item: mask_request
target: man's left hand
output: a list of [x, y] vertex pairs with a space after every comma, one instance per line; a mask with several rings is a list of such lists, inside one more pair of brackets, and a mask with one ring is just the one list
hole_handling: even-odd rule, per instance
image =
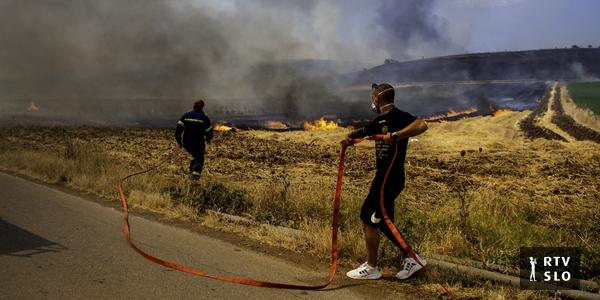
[[390, 145], [394, 143], [394, 140], [392, 138], [391, 133], [388, 133], [384, 135], [383, 139], [386, 144], [390, 144]]

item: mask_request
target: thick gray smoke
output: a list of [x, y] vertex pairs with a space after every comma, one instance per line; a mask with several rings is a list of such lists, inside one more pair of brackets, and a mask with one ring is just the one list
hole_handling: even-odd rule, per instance
[[[42, 113], [45, 103], [52, 102], [56, 110], [92, 110], [105, 118], [118, 113], [124, 118], [137, 118], [136, 109], [151, 102], [138, 102], [121, 106], [99, 107], [97, 103], [136, 99], [152, 99], [152, 104], [161, 99], [188, 108], [191, 99], [201, 97], [208, 99], [209, 107], [252, 106], [259, 110], [298, 118], [336, 111], [357, 111], [356, 107], [340, 104], [341, 98], [335, 91], [335, 75], [369, 66], [360, 62], [382, 62], [384, 58], [414, 58], [434, 51], [445, 52], [452, 44], [439, 29], [443, 21], [430, 14], [434, 0], [379, 1], [373, 4], [371, 11], [365, 11], [365, 26], [374, 35], [340, 39], [342, 19], [346, 17], [341, 10], [341, 0], [257, 0], [253, 1], [231, 0], [217, 2], [196, 0], [84, 0], [80, 1], [64, 0], [41, 1], [35, 0], [0, 0], [0, 99], [35, 99]], [[369, 103], [359, 103], [367, 109]], [[336, 65], [333, 60], [345, 62]]]
[[[322, 103], [335, 100], [329, 91], [336, 68], [312, 65], [308, 70], [291, 65], [290, 61], [311, 58], [347, 60], [362, 56], [352, 47], [345, 47], [336, 39], [340, 4], [336, 1], [278, 1], [274, 0], [207, 2], [192, 0], [169, 1], [163, 0], [86, 0], [82, 1], [60, 0], [48, 1], [26, 0], [2, 0], [0, 4], [0, 40], [4, 42], [0, 50], [0, 98], [29, 98], [68, 102], [65, 107], [74, 108], [73, 102], [100, 101], [110, 98], [115, 99], [150, 98], [185, 99], [186, 103], [197, 96], [215, 100], [212, 106], [227, 107], [232, 99], [264, 99], [258, 106], [295, 115], [318, 109], [307, 98], [314, 98], [318, 92], [324, 92]], [[265, 64], [274, 66], [262, 73], [256, 73]]]
[[464, 51], [462, 48], [454, 44], [444, 30], [447, 21], [434, 14], [434, 6], [438, 0], [412, 0], [408, 1], [382, 0], [377, 9], [377, 15], [372, 37], [374, 45], [381, 45], [392, 58], [401, 60], [414, 59]]
[[[33, 95], [45, 97], [69, 96], [90, 97], [187, 97], [208, 93], [215, 94], [219, 91], [234, 86], [245, 66], [257, 60], [268, 58], [277, 59], [276, 49], [286, 50], [288, 55], [293, 55], [299, 42], [290, 29], [283, 26], [251, 25], [261, 20], [268, 24], [270, 15], [248, 6], [240, 6], [234, 16], [210, 7], [198, 7], [189, 2], [179, 1], [144, 0], [124, 1], [115, 0], [89, 1], [56, 0], [52, 1], [16, 0], [3, 2], [0, 11], [0, 38], [3, 42], [0, 52], [1, 77], [3, 81], [12, 83], [3, 85], [3, 93], [10, 95]], [[249, 32], [253, 28], [262, 28], [269, 32]]]

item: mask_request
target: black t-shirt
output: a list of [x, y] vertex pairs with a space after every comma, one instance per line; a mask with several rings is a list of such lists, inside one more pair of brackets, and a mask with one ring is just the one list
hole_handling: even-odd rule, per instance
[[[403, 170], [406, 154], [408, 142], [408, 138], [404, 138], [391, 145], [386, 144], [383, 140], [376, 140], [376, 147], [377, 175], [384, 175], [390, 164], [396, 149], [394, 147], [399, 146], [398, 152], [391, 174], [404, 175], [404, 170]], [[403, 129], [416, 120], [417, 118], [410, 114], [394, 107], [394, 108], [385, 114], [379, 116], [364, 128], [365, 134], [369, 136], [380, 134], [385, 134]]]

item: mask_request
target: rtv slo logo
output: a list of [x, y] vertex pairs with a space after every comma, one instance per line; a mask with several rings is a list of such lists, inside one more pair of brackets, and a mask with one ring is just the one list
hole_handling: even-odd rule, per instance
[[580, 267], [580, 252], [578, 248], [570, 247], [521, 247], [520, 252], [520, 270], [521, 279], [520, 284], [521, 288], [526, 289], [546, 290], [555, 289], [571, 289], [579, 287]]
[[[543, 263], [544, 269], [550, 268], [555, 269], [569, 269], [569, 262], [571, 261], [571, 257], [543, 257]], [[568, 270], [566, 271], [558, 271], [547, 271], [543, 272], [543, 281], [548, 282], [560, 282], [562, 281], [567, 282], [571, 280], [571, 274]], [[531, 265], [531, 270], [530, 281], [537, 281], [535, 275], [535, 266], [537, 263], [537, 259], [533, 257], [530, 257]]]

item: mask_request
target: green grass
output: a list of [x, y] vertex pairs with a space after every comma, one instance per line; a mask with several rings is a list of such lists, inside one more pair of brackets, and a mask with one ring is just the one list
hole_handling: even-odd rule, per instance
[[575, 82], [568, 85], [569, 92], [571, 97], [578, 106], [584, 107], [592, 110], [595, 114], [600, 115], [600, 82]]

